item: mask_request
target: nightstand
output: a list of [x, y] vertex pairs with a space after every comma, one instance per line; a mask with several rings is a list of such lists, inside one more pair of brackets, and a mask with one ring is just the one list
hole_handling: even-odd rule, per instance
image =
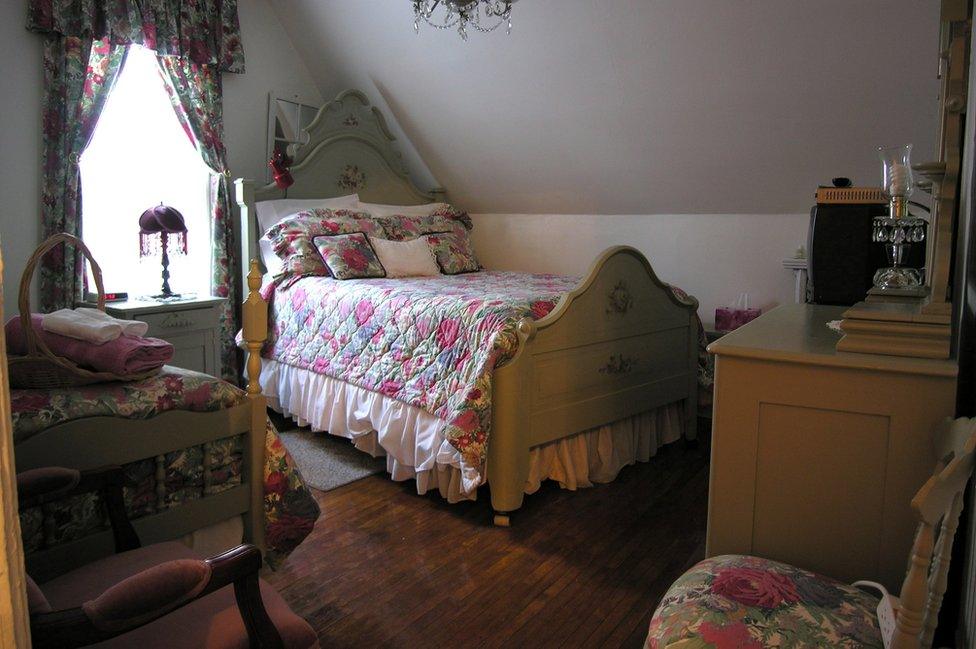
[[[222, 370], [220, 362], [219, 308], [227, 298], [213, 297], [203, 297], [178, 302], [162, 303], [149, 300], [134, 299], [122, 302], [106, 303], [106, 313], [119, 319], [145, 321], [149, 326], [147, 336], [159, 338], [171, 343], [175, 349], [174, 357], [169, 364], [219, 377]], [[78, 306], [94, 307], [94, 303], [86, 302]]]

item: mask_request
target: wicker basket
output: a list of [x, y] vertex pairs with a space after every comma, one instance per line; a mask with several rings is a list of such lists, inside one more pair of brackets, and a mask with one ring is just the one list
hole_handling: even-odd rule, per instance
[[30, 288], [35, 268], [42, 257], [58, 244], [72, 245], [83, 253], [91, 267], [98, 293], [97, 308], [104, 311], [105, 301], [101, 270], [88, 248], [79, 238], [66, 233], [61, 233], [52, 236], [42, 243], [29, 258], [20, 282], [18, 303], [21, 323], [27, 354], [22, 356], [9, 355], [8, 363], [11, 388], [30, 388], [49, 389], [71, 387], [103, 382], [140, 380], [155, 375], [160, 370], [123, 376], [108, 372], [99, 372], [83, 368], [67, 358], [56, 355], [51, 351], [33, 328], [30, 303]]

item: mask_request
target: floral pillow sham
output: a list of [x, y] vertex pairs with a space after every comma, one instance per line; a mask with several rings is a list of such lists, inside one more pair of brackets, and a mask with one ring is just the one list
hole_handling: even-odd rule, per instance
[[442, 273], [448, 275], [454, 275], [478, 271], [482, 269], [475, 255], [467, 231], [462, 228], [458, 228], [447, 231], [429, 234], [425, 237], [437, 263]]
[[359, 202], [358, 207], [359, 211], [368, 213], [376, 219], [396, 217], [417, 218], [426, 218], [437, 217], [442, 220], [446, 220], [460, 223], [469, 231], [473, 229], [473, 223], [466, 212], [446, 203], [434, 203], [423, 205], [402, 206], [374, 204]]
[[462, 221], [440, 214], [433, 214], [425, 216], [413, 216], [397, 215], [382, 217], [374, 217], [374, 221], [380, 225], [385, 233], [387, 240], [401, 241], [413, 239], [429, 234], [451, 230], [456, 230], [467, 232], [469, 228]]
[[333, 278], [339, 280], [377, 278], [386, 277], [386, 272], [364, 231], [352, 233], [316, 235], [313, 239], [313, 243], [321, 259]]
[[348, 210], [317, 208], [299, 212], [275, 224], [265, 235], [270, 242], [276, 255], [283, 260], [283, 271], [275, 278], [284, 289], [300, 278], [308, 276], [330, 276], [330, 272], [312, 241], [315, 236], [355, 233], [374, 234], [381, 235], [383, 231], [381, 225], [366, 213]]

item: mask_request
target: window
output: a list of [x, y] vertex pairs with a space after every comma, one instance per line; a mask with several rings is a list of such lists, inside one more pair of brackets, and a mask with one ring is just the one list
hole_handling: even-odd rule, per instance
[[[136, 45], [130, 47], [124, 67], [102, 113], [90, 144], [81, 157], [80, 166], [82, 182], [82, 236], [101, 268], [106, 292], [127, 291], [131, 297], [158, 294], [161, 287], [161, 260], [156, 257], [139, 258], [138, 217], [147, 209], [161, 202], [178, 210], [183, 214], [188, 231], [188, 256], [170, 256], [170, 284], [174, 293], [210, 294], [211, 258], [210, 182], [212, 171], [205, 165], [184, 131], [172, 107], [153, 52]], [[94, 291], [94, 284], [89, 271], [89, 288]]]

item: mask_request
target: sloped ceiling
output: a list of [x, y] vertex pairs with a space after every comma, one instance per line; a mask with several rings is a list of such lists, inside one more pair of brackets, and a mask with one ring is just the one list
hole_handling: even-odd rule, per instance
[[787, 213], [805, 210], [816, 184], [844, 174], [863, 184], [877, 183], [876, 145], [914, 142], [918, 161], [934, 155], [936, 128], [938, 3], [907, 0], [519, 0], [514, 9], [514, 33], [473, 34], [465, 44], [451, 31], [414, 34], [409, 0], [270, 0], [326, 98], [349, 85], [362, 88], [386, 111], [418, 179], [446, 186], [453, 201], [473, 212], [632, 214], [679, 213]]

